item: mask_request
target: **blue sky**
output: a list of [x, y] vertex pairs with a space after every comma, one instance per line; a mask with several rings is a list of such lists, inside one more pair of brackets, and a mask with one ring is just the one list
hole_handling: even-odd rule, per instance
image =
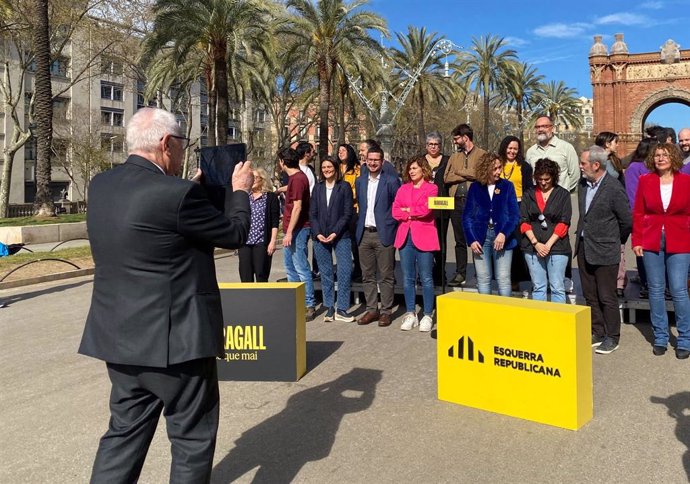
[[[576, 89], [581, 96], [592, 97], [589, 73], [588, 54], [595, 34], [604, 35], [603, 43], [609, 47], [614, 42], [614, 33], [623, 33], [630, 53], [657, 52], [665, 41], [671, 38], [684, 49], [690, 48], [690, 0], [597, 1], [589, 0], [578, 0], [574, 2], [525, 0], [521, 2], [505, 0], [487, 0], [483, 2], [471, 2], [464, 0], [370, 0], [369, 8], [385, 18], [391, 32], [406, 32], [409, 25], [427, 28], [466, 48], [472, 44], [472, 37], [489, 34], [505, 37], [511, 48], [517, 50], [520, 60], [533, 63], [547, 80], [564, 80], [568, 86]], [[665, 105], [652, 112], [648, 120], [677, 129], [683, 126], [690, 126], [690, 107], [674, 103]], [[393, 37], [383, 43], [388, 46], [396, 45]]]

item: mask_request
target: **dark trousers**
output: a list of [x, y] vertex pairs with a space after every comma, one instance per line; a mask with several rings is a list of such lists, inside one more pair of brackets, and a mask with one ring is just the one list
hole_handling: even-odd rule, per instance
[[107, 363], [107, 369], [112, 385], [110, 400], [111, 417], [108, 430], [101, 439], [93, 467], [91, 483], [130, 483], [137, 482], [162, 411], [166, 420], [168, 437], [171, 443], [172, 462], [169, 483], [206, 483], [210, 482], [219, 416], [219, 398], [216, 358], [204, 358], [162, 368]]
[[362, 279], [367, 311], [378, 311], [378, 293], [380, 289], [381, 301], [381, 313], [391, 314], [394, 301], [394, 280], [395, 258], [395, 247], [391, 245], [387, 247], [382, 244], [377, 233], [365, 230], [358, 248], [362, 273]]
[[582, 290], [587, 304], [591, 309], [591, 317], [592, 333], [597, 336], [604, 337], [604, 336], [619, 340], [621, 323], [616, 290], [616, 285], [618, 270], [618, 264], [610, 265], [593, 265], [586, 262], [584, 244], [581, 240], [579, 244], [577, 258]]
[[437, 215], [435, 218], [435, 223], [440, 246], [441, 246], [441, 250], [433, 252], [434, 256], [433, 277], [434, 281], [441, 282], [442, 273], [445, 278], [445, 268], [447, 257], [447, 244], [448, 217], [444, 215]]
[[[455, 241], [456, 273], [460, 274], [464, 277], [466, 277], [467, 265], [467, 256], [468, 250], [463, 228], [462, 223], [463, 210], [451, 210], [450, 220], [454, 235]], [[456, 198], [456, 205], [458, 201], [458, 198]]]
[[241, 282], [268, 282], [272, 261], [272, 257], [267, 254], [267, 246], [264, 244], [257, 244], [255, 245], [245, 245], [239, 249], [239, 273]]

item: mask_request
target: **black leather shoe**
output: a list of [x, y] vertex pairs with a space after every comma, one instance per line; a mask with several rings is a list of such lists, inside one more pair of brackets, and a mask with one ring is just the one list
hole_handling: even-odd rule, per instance
[[653, 354], [656, 356], [661, 356], [665, 354], [667, 350], [667, 347], [665, 346], [654, 345], [653, 348]]
[[690, 356], [690, 350], [683, 349], [679, 348], [676, 348], [675, 353], [677, 359], [688, 359]]
[[463, 285], [466, 281], [466, 279], [464, 275], [457, 273], [454, 277], [447, 282], [447, 285], [453, 287], [457, 287]]

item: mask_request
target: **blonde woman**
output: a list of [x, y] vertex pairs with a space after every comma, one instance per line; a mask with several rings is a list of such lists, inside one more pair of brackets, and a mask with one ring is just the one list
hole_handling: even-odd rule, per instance
[[280, 208], [278, 199], [272, 190], [272, 184], [265, 169], [259, 168], [254, 171], [254, 183], [249, 195], [251, 214], [250, 228], [247, 243], [239, 249], [239, 274], [242, 282], [268, 282], [272, 260], [272, 256], [275, 250], [280, 216]]

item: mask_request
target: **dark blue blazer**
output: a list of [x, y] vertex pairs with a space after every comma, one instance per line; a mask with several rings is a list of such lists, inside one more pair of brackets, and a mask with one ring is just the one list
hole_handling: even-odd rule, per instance
[[515, 190], [512, 182], [504, 179], [498, 179], [492, 200], [490, 197], [486, 186], [474, 181], [468, 191], [465, 209], [463, 215], [463, 226], [465, 238], [468, 246], [476, 241], [483, 245], [486, 238], [489, 220], [493, 220], [495, 234], [502, 233], [507, 237], [504, 247], [507, 251], [516, 247], [517, 243], [514, 232], [519, 222], [520, 216]]
[[310, 219], [311, 231], [314, 241], [319, 234], [327, 237], [332, 233], [336, 234], [335, 242], [339, 240], [343, 237], [350, 237], [349, 224], [353, 214], [353, 199], [351, 186], [347, 183], [342, 181], [336, 181], [331, 195], [330, 204], [327, 204], [325, 182], [316, 183], [311, 196], [309, 217]]
[[[385, 246], [391, 246], [394, 242], [398, 224], [392, 215], [392, 207], [395, 196], [401, 184], [400, 179], [395, 176], [390, 175], [383, 171], [380, 174], [379, 184], [376, 195], [374, 210], [377, 232], [381, 243]], [[361, 242], [363, 234], [367, 208], [367, 192], [369, 180], [369, 176], [368, 171], [357, 178], [355, 183], [359, 212], [356, 230], [356, 235], [357, 245]]]

